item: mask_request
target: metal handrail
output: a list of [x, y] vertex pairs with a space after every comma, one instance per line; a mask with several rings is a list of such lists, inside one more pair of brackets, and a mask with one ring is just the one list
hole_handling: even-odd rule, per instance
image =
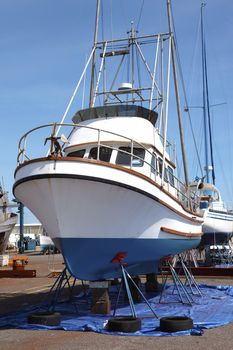
[[[47, 127], [51, 127], [55, 129], [56, 131], [56, 127], [65, 126], [75, 128], [84, 128], [98, 131], [98, 133], [100, 132], [104, 132], [116, 136], [120, 137], [131, 142], [132, 141], [134, 142], [147, 151], [152, 154], [151, 152], [144, 147], [144, 145], [139, 142], [135, 141], [132, 139], [114, 132], [108, 131], [93, 127], [85, 125], [78, 124], [64, 123], [51, 123], [49, 124], [45, 124], [34, 128], [25, 133], [20, 139], [18, 149], [19, 149], [18, 154], [17, 160], [17, 164], [19, 164], [19, 158], [20, 152], [24, 154], [25, 156], [26, 146], [26, 140], [27, 136], [37, 130], [42, 129]], [[24, 145], [23, 150], [20, 146], [23, 140], [24, 140]], [[167, 142], [167, 147], [169, 147], [173, 144]], [[159, 134], [158, 133], [159, 137], [163, 137]]]
[[[146, 160], [138, 156], [133, 153], [134, 146], [140, 146], [140, 148], [144, 149], [147, 154], [149, 154], [154, 157], [154, 153], [150, 151], [141, 143], [132, 139], [114, 132], [104, 130], [90, 126], [77, 124], [66, 123], [62, 124], [58, 123], [52, 123], [36, 127], [30, 130], [21, 137], [19, 141], [17, 161], [17, 165], [24, 163], [25, 159], [30, 160], [26, 153], [26, 143], [28, 136], [36, 131], [50, 127], [52, 127], [52, 136], [56, 134], [56, 127], [62, 126], [63, 127], [80, 128], [84, 128], [97, 131], [97, 160], [99, 160], [100, 154], [100, 147], [104, 147], [109, 148], [113, 150], [118, 150], [120, 149], [100, 141], [101, 139], [101, 133], [105, 133], [120, 137], [125, 140], [130, 144], [131, 152], [120, 150], [120, 152], [125, 153], [130, 155], [130, 169], [132, 169], [133, 157], [143, 162], [149, 166], [151, 172], [155, 173], [155, 177], [159, 175], [159, 170]], [[197, 196], [193, 191], [191, 195], [195, 198], [189, 198], [191, 197], [188, 191], [186, 192], [182, 191], [182, 187], [185, 188], [185, 186], [173, 173], [174, 184], [170, 184], [169, 179], [165, 182], [170, 188], [170, 186], [177, 191], [177, 196], [184, 205], [186, 207], [192, 207], [189, 209], [195, 210], [197, 207]], [[162, 185], [162, 178], [161, 183]]]

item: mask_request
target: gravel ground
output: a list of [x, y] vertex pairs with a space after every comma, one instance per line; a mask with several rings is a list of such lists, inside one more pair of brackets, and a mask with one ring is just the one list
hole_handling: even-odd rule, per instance
[[[71, 349], [112, 349], [120, 350], [125, 349], [129, 350], [138, 349], [161, 349], [165, 350], [170, 349], [176, 350], [203, 349], [216, 349], [233, 350], [233, 344], [232, 338], [233, 328], [233, 323], [228, 325], [205, 331], [202, 336], [154, 337], [115, 336], [98, 334], [93, 332], [78, 332], [39, 330], [20, 330], [8, 328], [0, 331], [0, 349], [9, 350], [13, 349], [22, 350], [44, 349], [48, 350], [53, 349], [60, 350]], [[62, 258], [59, 254], [54, 256], [29, 255], [29, 263], [26, 269], [36, 269], [38, 275], [33, 278], [0, 278], [0, 314], [5, 314], [6, 312], [19, 310], [29, 305], [42, 302], [46, 296], [55, 279], [51, 277], [51, 272], [63, 269]], [[204, 283], [216, 285], [233, 285], [233, 279], [197, 278], [197, 283]]]

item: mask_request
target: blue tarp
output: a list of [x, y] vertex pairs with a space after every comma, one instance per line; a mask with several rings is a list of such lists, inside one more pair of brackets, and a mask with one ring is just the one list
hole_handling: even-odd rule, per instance
[[[160, 331], [159, 326], [159, 319], [154, 318], [151, 311], [144, 302], [135, 305], [137, 316], [142, 319], [142, 327], [141, 331], [128, 334], [124, 333], [108, 332], [106, 326], [108, 319], [113, 316], [99, 315], [94, 315], [90, 313], [90, 297], [80, 296], [74, 297], [72, 302], [61, 302], [56, 304], [55, 310], [61, 313], [62, 319], [61, 323], [59, 327], [49, 327], [35, 324], [31, 325], [27, 323], [27, 318], [29, 314], [36, 312], [43, 311], [45, 306], [30, 307], [24, 310], [4, 315], [0, 319], [0, 328], [37, 329], [59, 329], [69, 331], [91, 331], [99, 333], [124, 335], [145, 336], [168, 336], [191, 335], [202, 335], [204, 329], [218, 327], [233, 322], [233, 286], [221, 286], [199, 285], [203, 295], [201, 296], [193, 296], [194, 301], [191, 305], [184, 305], [178, 301], [178, 295], [173, 293], [174, 289], [171, 284], [165, 291], [162, 301], [164, 303], [159, 303], [160, 295], [146, 294], [147, 299], [159, 318], [167, 316], [187, 316], [192, 318], [194, 323], [194, 329], [175, 333], [165, 333]], [[125, 315], [131, 315], [129, 306], [125, 303], [122, 297], [116, 312], [116, 316]], [[116, 299], [117, 292], [116, 289], [110, 291], [111, 300]], [[111, 306], [114, 307], [114, 301]]]

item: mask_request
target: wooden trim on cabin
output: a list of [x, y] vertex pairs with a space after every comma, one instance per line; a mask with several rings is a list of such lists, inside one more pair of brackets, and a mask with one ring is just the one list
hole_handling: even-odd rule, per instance
[[[68, 146], [64, 148], [64, 152], [70, 151], [70, 149], [77, 148], [78, 146], [78, 149], [86, 147], [96, 145], [97, 148], [98, 146], [98, 145], [97, 141], [92, 141], [92, 142], [76, 144], [69, 146]], [[124, 141], [118, 140], [120, 141], [112, 140], [104, 140], [101, 142], [100, 140], [100, 145], [102, 145], [115, 144], [117, 141], [117, 147], [114, 147], [114, 149], [126, 145], [124, 144], [128, 144], [130, 148], [130, 146], [129, 141]], [[144, 146], [148, 146], [153, 148], [153, 145], [146, 143], [141, 144]], [[135, 145], [138, 147], [142, 146], [141, 145], [135, 141]], [[159, 150], [158, 152], [160, 153]], [[122, 137], [123, 139], [123, 136]]]
[[56, 161], [54, 162], [63, 161], [77, 161], [83, 163], [90, 163], [102, 166], [104, 166], [116, 169], [122, 171], [126, 172], [133, 175], [141, 178], [155, 186], [174, 200], [179, 204], [180, 204], [184, 211], [189, 214], [196, 216], [192, 218], [191, 218], [177, 210], [173, 208], [165, 202], [159, 199], [157, 199], [161, 204], [165, 206], [172, 211], [190, 221], [198, 223], [203, 223], [203, 220], [196, 219], [199, 217], [200, 218], [204, 217], [202, 215], [195, 213], [183, 207], [179, 200], [159, 185], [154, 181], [145, 175], [135, 171], [131, 169], [125, 168], [121, 166], [115, 164], [104, 162], [99, 160], [83, 158], [75, 157], [58, 157], [53, 155], [47, 157], [39, 158], [27, 161], [20, 165], [16, 168], [15, 173], [21, 168], [29, 164], [44, 161]]
[[[64, 152], [70, 151], [71, 153], [72, 151], [72, 149], [77, 147], [79, 148], [83, 148], [89, 146], [89, 145], [94, 146], [94, 145], [98, 146], [95, 140], [92, 142], [84, 143], [68, 146], [64, 148]], [[159, 157], [163, 158], [163, 155], [154, 145], [146, 143], [142, 143], [143, 147], [144, 146], [152, 147], [153, 149], [152, 153], [157, 153], [156, 155]], [[114, 141], [109, 140], [105, 141], [99, 143], [105, 145], [116, 143], [116, 140]], [[118, 146], [116, 148], [123, 146], [126, 144], [129, 144], [129, 142], [125, 141], [117, 141], [118, 142]], [[176, 165], [170, 160], [166, 158], [165, 157], [166, 162], [175, 169], [176, 169]], [[135, 142], [137, 148], [137, 143], [135, 140]], [[138, 147], [140, 147], [140, 144], [138, 144]], [[123, 136], [122, 137], [123, 139]]]
[[202, 236], [203, 234], [202, 232], [198, 233], [184, 232], [177, 231], [169, 228], [163, 227], [162, 227], [159, 229], [163, 232], [176, 235], [181, 236], [188, 237], [192, 238], [193, 237], [197, 238]]

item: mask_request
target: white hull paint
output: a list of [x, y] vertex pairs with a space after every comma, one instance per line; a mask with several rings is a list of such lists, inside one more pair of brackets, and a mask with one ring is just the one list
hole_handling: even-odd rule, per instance
[[[185, 211], [179, 203], [144, 178], [135, 174], [106, 165], [102, 165], [88, 162], [57, 159], [57, 161], [49, 160], [34, 161], [21, 167], [17, 170], [14, 191], [15, 196], [27, 206], [38, 218], [47, 232], [61, 251], [72, 274], [79, 278], [86, 279], [97, 279], [113, 277], [117, 274], [113, 265], [108, 266], [112, 258], [120, 251], [124, 251], [127, 244], [127, 252], [126, 261], [134, 272], [133, 265], [138, 266], [135, 271], [143, 273], [157, 271], [159, 260], [165, 255], [174, 254], [197, 245], [200, 241], [200, 237], [194, 236], [201, 232], [201, 221], [193, 218], [192, 214]], [[73, 249], [78, 251], [83, 243], [86, 247], [86, 240], [88, 240], [89, 247], [81, 261], [78, 256], [70, 262], [68, 253], [65, 248], [72, 249], [68, 241], [73, 243]], [[143, 243], [139, 252], [135, 247], [131, 249], [129, 242], [135, 242], [135, 240], [148, 243], [152, 240], [156, 243], [156, 249], [143, 252]], [[104, 265], [95, 270], [96, 260], [100, 261], [105, 253]], [[187, 236], [169, 233], [169, 229], [175, 231], [189, 234]], [[180, 239], [180, 246], [177, 242], [174, 249], [172, 244]], [[108, 241], [106, 248], [103, 253], [103, 244]], [[159, 249], [161, 241], [164, 249]], [[86, 270], [87, 265], [91, 265], [91, 269]], [[160, 229], [166, 227], [168, 232]], [[70, 251], [70, 256], [76, 253]], [[141, 253], [141, 257], [136, 256]]]
[[204, 218], [203, 229], [203, 235], [201, 243], [210, 245], [213, 244], [222, 244], [227, 242], [232, 237], [233, 233], [233, 214], [231, 213], [214, 210], [209, 210], [208, 208], [205, 212]]
[[221, 244], [225, 243], [230, 239], [233, 234], [233, 212], [227, 210], [224, 202], [222, 201], [220, 192], [216, 186], [211, 183], [199, 182], [194, 182], [190, 184], [191, 191], [192, 189], [200, 199], [199, 206], [199, 212], [203, 214], [204, 223], [203, 224], [203, 234], [201, 242], [201, 245], [206, 245]]

